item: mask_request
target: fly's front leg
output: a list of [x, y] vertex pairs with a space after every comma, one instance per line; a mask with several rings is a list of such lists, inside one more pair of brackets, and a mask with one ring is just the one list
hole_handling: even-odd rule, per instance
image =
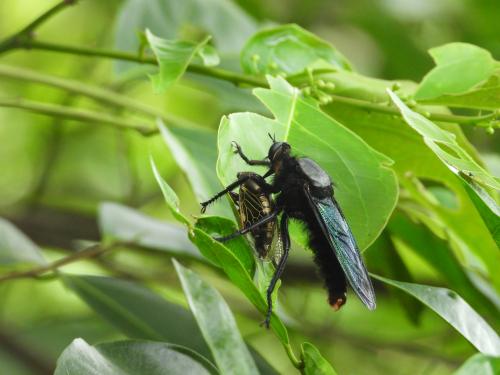
[[267, 160], [253, 160], [248, 158], [243, 152], [241, 147], [237, 142], [233, 141], [232, 144], [235, 149], [235, 153], [239, 155], [248, 165], [253, 165], [251, 166], [258, 165], [266, 166], [270, 167], [271, 163]]
[[280, 227], [280, 231], [281, 237], [283, 241], [283, 254], [280, 259], [277, 266], [274, 274], [266, 292], [267, 301], [268, 307], [265, 320], [261, 323], [267, 328], [269, 328], [273, 308], [272, 303], [272, 294], [275, 288], [277, 282], [281, 277], [284, 271], [290, 248], [290, 239], [288, 229], [288, 216], [286, 212], [281, 216]]
[[201, 203], [202, 209], [201, 207], [201, 212], [204, 213], [205, 212], [208, 205], [209, 205], [226, 194], [230, 192], [241, 185], [246, 182], [249, 178], [248, 176], [243, 175], [238, 177], [238, 180], [237, 180], [229, 185], [223, 190], [215, 195], [213, 197], [206, 201]]

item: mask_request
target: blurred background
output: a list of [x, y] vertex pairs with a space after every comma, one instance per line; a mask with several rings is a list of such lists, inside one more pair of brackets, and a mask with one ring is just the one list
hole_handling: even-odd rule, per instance
[[[47, 259], [55, 259], [78, 248], [77, 240], [96, 241], [100, 239], [97, 218], [99, 205], [105, 202], [116, 202], [165, 220], [170, 218], [149, 166], [149, 154], [153, 155], [164, 177], [179, 195], [182, 209], [189, 214], [198, 214], [198, 206], [189, 185], [160, 137], [145, 138], [135, 133], [32, 114], [25, 111], [0, 107], [0, 216], [9, 220], [43, 248]], [[259, 26], [277, 23], [296, 23], [331, 42], [350, 59], [360, 73], [379, 78], [419, 81], [434, 64], [427, 52], [429, 48], [453, 41], [469, 42], [489, 50], [496, 59], [500, 60], [500, 3], [496, 0], [336, 0], [274, 0], [235, 0], [235, 4], [246, 12], [244, 29], [230, 22], [220, 48], [224, 66], [238, 69], [238, 52], [242, 44]], [[289, 318], [300, 317], [311, 324], [292, 331], [292, 340], [314, 342], [341, 374], [449, 374], [474, 352], [470, 344], [430, 310], [424, 310], [417, 321], [378, 283], [379, 307], [374, 314], [366, 314], [362, 305], [352, 297], [347, 308], [333, 315], [325, 302], [325, 294], [315, 275], [310, 255], [296, 250], [284, 277], [281, 299]], [[0, 374], [33, 374], [49, 372], [62, 350], [77, 336], [94, 343], [123, 337], [121, 333], [91, 310], [57, 280], [20, 280], [0, 284]], [[26, 68], [111, 89], [206, 128], [217, 129], [221, 116], [235, 111], [256, 109], [248, 107], [249, 93], [219, 82], [190, 75], [163, 95], [155, 95], [142, 67], [114, 63], [108, 60], [37, 51], [14, 51], [0, 55], [0, 64]], [[137, 44], [136, 30], [128, 25], [124, 10], [138, 2], [85, 0], [56, 16], [37, 31], [37, 39], [71, 45], [134, 50]], [[95, 274], [119, 274], [122, 269], [133, 270], [134, 275], [120, 275], [128, 278], [141, 277], [157, 291], [171, 299], [180, 300], [181, 293], [168, 255], [142, 251], [121, 253], [112, 256], [114, 270], [91, 261], [70, 265], [64, 271]], [[209, 268], [193, 262], [192, 266], [223, 293], [236, 315], [245, 337], [282, 373], [293, 373], [277, 339], [255, 324], [256, 313], [235, 288]], [[0, 76], [0, 97], [18, 97], [121, 114], [76, 95], [42, 85]], [[166, 17], [149, 26], [161, 37], [190, 38], [212, 22], [202, 8], [222, 1], [189, 1], [199, 12], [170, 13], [175, 5], [165, 5]], [[16, 32], [56, 2], [45, 0], [2, 0], [0, 4], [0, 40]], [[500, 175], [499, 138], [473, 129], [464, 129], [467, 136], [496, 175]], [[404, 256], [412, 264], [411, 271], [418, 282], [439, 285], [439, 276], [423, 261], [408, 251]], [[368, 252], [369, 264], [377, 266]]]

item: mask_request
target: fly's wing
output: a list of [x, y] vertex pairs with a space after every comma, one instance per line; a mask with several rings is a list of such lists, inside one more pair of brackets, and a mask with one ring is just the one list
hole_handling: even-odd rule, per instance
[[313, 211], [325, 235], [334, 251], [339, 262], [352, 288], [364, 304], [372, 311], [376, 306], [374, 290], [355, 240], [339, 206], [334, 197], [322, 198], [322, 199], [312, 196], [307, 186], [304, 190], [311, 208]]

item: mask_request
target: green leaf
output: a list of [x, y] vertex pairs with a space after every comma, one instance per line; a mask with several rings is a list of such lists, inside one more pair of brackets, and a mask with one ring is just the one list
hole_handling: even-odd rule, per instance
[[216, 374], [217, 370], [208, 361], [198, 354], [186, 348], [175, 345], [164, 343], [141, 341], [122, 341], [91, 346], [79, 337], [73, 341], [64, 351], [58, 359], [54, 375], [117, 375], [132, 374], [137, 375], [141, 374], [153, 375]]
[[174, 260], [175, 267], [192, 312], [205, 339], [211, 350], [216, 363], [219, 369], [222, 374], [258, 374], [256, 366], [240, 334], [233, 316], [228, 306], [218, 291], [213, 288], [192, 271], [182, 266]]
[[321, 355], [319, 351], [316, 347], [309, 343], [306, 342], [302, 344], [302, 356], [304, 363], [304, 371], [303, 369], [305, 375], [335, 375], [337, 374], [329, 362]]
[[155, 178], [159, 185], [164, 197], [167, 204], [170, 210], [176, 219], [180, 222], [189, 226], [189, 220], [180, 212], [179, 207], [179, 200], [176, 194], [172, 189], [162, 177], [157, 169], [154, 161], [151, 156], [150, 162]]
[[343, 210], [361, 249], [368, 247], [377, 237], [385, 225], [397, 201], [398, 189], [395, 173], [388, 166], [392, 161], [373, 149], [355, 134], [321, 111], [316, 102], [301, 96], [298, 90], [292, 87], [283, 78], [268, 78], [272, 89], [257, 89], [253, 92], [271, 111], [276, 116], [273, 120], [254, 113], [237, 113], [222, 119], [219, 131], [218, 145], [219, 155], [217, 170], [219, 176], [225, 185], [233, 181], [238, 171], [252, 170], [262, 173], [264, 169], [248, 167], [234, 152], [230, 141], [237, 141], [249, 158], [256, 159], [266, 157], [271, 143], [267, 133], [274, 134], [277, 139], [289, 142], [295, 154], [306, 155], [319, 163], [330, 175], [335, 185], [335, 194]]
[[429, 52], [433, 58], [437, 66], [428, 73], [424, 78], [415, 94], [415, 99], [419, 100], [432, 99], [447, 94], [457, 94], [465, 92], [486, 80], [492, 75], [495, 68], [496, 63], [489, 52], [479, 47], [470, 44], [462, 43], [452, 43], [442, 46], [430, 49]]
[[171, 222], [157, 220], [131, 208], [116, 203], [106, 202], [99, 205], [98, 218], [99, 227], [102, 235], [126, 242], [132, 242], [147, 248], [170, 252], [199, 259], [202, 259], [201, 255], [188, 239], [186, 228]]
[[[193, 231], [190, 233], [190, 237], [193, 242], [206, 257], [210, 259], [215, 259], [217, 264], [220, 264], [222, 268], [231, 281], [241, 290], [252, 304], [264, 315], [267, 310], [267, 304], [260, 292], [254, 284], [251, 277], [239, 259], [234, 255], [232, 251], [223, 244], [215, 240], [208, 234], [199, 228], [195, 227]], [[283, 345], [290, 345], [287, 330], [277, 315], [273, 312], [271, 319], [270, 326], [276, 334]]]
[[132, 282], [106, 277], [74, 275], [64, 275], [63, 279], [65, 284], [76, 293], [94, 310], [112, 324], [130, 337], [163, 341], [167, 341], [188, 347], [205, 355], [210, 353], [192, 316], [181, 306], [170, 303], [148, 289]]
[[497, 245], [500, 249], [500, 207], [492, 197], [469, 177], [464, 174], [459, 174], [458, 176], [471, 200], [475, 206], [478, 212], [481, 216]]
[[[212, 359], [211, 353], [194, 318], [190, 312], [179, 305], [170, 302], [148, 289], [138, 284], [123, 280], [108, 277], [73, 275], [63, 275], [64, 283], [96, 312], [111, 324], [129, 337], [169, 342], [187, 347], [201, 354], [207, 358]], [[275, 375], [275, 371], [258, 353], [252, 350], [252, 355], [261, 373]]]
[[500, 358], [486, 355], [482, 354], [476, 354], [469, 359], [452, 375], [498, 375], [500, 372]]
[[476, 178], [485, 184], [496, 189], [500, 189], [500, 182], [483, 168], [461, 147], [457, 144], [456, 137], [452, 133], [439, 127], [422, 115], [413, 111], [404, 104], [399, 97], [390, 90], [387, 90], [393, 102], [400, 111], [407, 124], [424, 137], [424, 141], [443, 162], [461, 171], [472, 173]]
[[139, 44], [136, 34], [137, 30], [149, 29], [156, 35], [161, 35], [169, 39], [186, 39], [186, 27], [195, 25], [202, 30], [197, 30], [213, 36], [216, 48], [225, 53], [235, 53], [239, 51], [245, 42], [257, 29], [257, 25], [253, 19], [246, 14], [233, 2], [225, 0], [150, 0], [146, 1], [138, 0], [125, 0], [122, 5], [115, 24], [115, 47], [119, 50], [137, 50]]
[[20, 265], [43, 265], [46, 263], [44, 259], [40, 248], [8, 221], [0, 217], [0, 266], [8, 266], [8, 267]]
[[436, 104], [445, 105], [451, 107], [472, 108], [490, 110], [496, 110], [500, 108], [500, 71], [497, 70], [490, 76], [486, 82], [480, 83], [469, 90], [460, 94], [450, 95], [442, 95], [431, 99], [419, 100], [419, 102], [426, 104]]
[[185, 72], [189, 64], [200, 50], [206, 45], [210, 38], [208, 37], [198, 44], [186, 41], [170, 40], [163, 39], [155, 36], [147, 28], [145, 32], [149, 45], [158, 61], [159, 69], [159, 73], [150, 76], [155, 90], [158, 93], [165, 92], [167, 88], [178, 80]]
[[[180, 167], [187, 177], [193, 190], [199, 202], [206, 201], [219, 191], [222, 190], [222, 186], [216, 175], [215, 170], [217, 157], [216, 140], [216, 133], [210, 130], [201, 129], [179, 128], [170, 129], [165, 126], [161, 120], [158, 120], [158, 124], [161, 134], [177, 163]], [[212, 212], [216, 215], [228, 217], [234, 217], [228, 203], [222, 202], [214, 207]]]
[[301, 72], [308, 68], [334, 68], [344, 70], [351, 70], [350, 63], [334, 46], [295, 24], [289, 24], [266, 29], [258, 32], [249, 39], [241, 52], [240, 60], [244, 71], [256, 75], [284, 73], [288, 75]]
[[482, 353], [485, 354], [500, 356], [500, 339], [497, 334], [476, 311], [471, 308], [457, 293], [449, 289], [409, 283], [392, 280], [376, 275], [371, 275], [376, 279], [400, 289], [413, 296], [433, 310], [459, 332], [473, 345]]
[[[220, 217], [213, 216], [209, 217], [202, 217], [197, 220], [196, 225], [197, 228], [212, 236], [225, 236], [234, 232], [238, 229], [234, 223], [234, 221]], [[255, 266], [254, 250], [253, 250], [243, 236], [240, 236], [224, 244], [224, 246], [230, 250], [241, 263], [249, 275], [253, 275]], [[203, 253], [207, 258], [215, 264], [221, 267], [218, 261], [217, 257], [211, 257], [211, 253]]]

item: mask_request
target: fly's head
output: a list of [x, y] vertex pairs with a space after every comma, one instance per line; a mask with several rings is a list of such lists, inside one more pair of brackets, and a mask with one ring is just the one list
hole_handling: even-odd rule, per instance
[[278, 173], [282, 166], [283, 160], [287, 159], [290, 155], [291, 147], [288, 143], [284, 142], [277, 142], [273, 136], [269, 135], [273, 142], [269, 150], [268, 155], [268, 159], [270, 160], [272, 169], [277, 173]]

